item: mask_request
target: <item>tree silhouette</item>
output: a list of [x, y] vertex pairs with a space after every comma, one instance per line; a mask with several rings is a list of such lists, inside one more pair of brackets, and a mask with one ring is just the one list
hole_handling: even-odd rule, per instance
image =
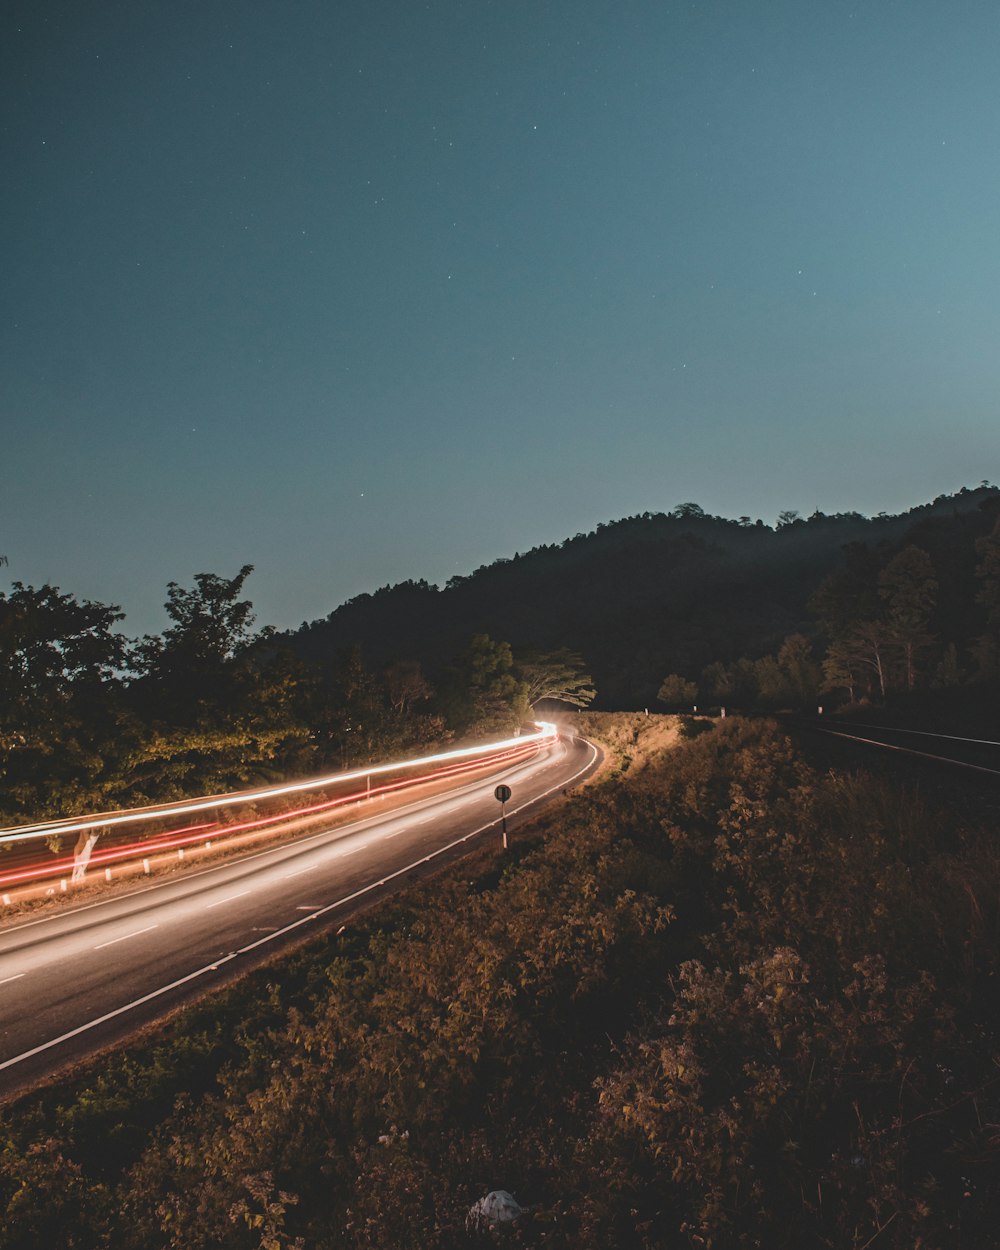
[[543, 699], [553, 699], [568, 703], [579, 708], [587, 707], [596, 695], [593, 681], [581, 656], [567, 647], [550, 652], [531, 651], [517, 659], [515, 665], [517, 676], [525, 684], [527, 701], [531, 706]]
[[666, 705], [692, 705], [698, 696], [698, 688], [697, 684], [677, 674], [671, 674], [664, 678], [657, 692], [657, 698]]
[[917, 658], [932, 640], [928, 625], [935, 601], [938, 584], [929, 554], [910, 544], [891, 560], [879, 574], [879, 595], [883, 602], [885, 618], [892, 640], [900, 650], [906, 687], [913, 690], [917, 681]]

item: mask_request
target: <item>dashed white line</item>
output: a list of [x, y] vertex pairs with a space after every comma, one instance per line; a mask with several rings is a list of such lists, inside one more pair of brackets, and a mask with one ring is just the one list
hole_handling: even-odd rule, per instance
[[211, 909], [227, 902], [246, 895], [251, 892], [247, 890], [226, 897], [210, 904], [206, 905], [206, 909]]
[[294, 872], [287, 874], [285, 874], [283, 879], [289, 879], [313, 870], [313, 865], [298, 869]]
[[95, 946], [93, 950], [99, 950], [109, 946], [129, 939], [151, 931], [159, 927], [155, 924], [145, 928]]
[[2, 985], [14, 981], [23, 977], [27, 974], [21, 973], [0, 980], [0, 985]]

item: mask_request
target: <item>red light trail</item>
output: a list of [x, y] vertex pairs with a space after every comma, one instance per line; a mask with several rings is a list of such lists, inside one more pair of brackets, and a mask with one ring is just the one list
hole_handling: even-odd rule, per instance
[[[147, 859], [167, 851], [183, 852], [183, 848], [258, 832], [368, 799], [380, 797], [419, 785], [456, 777], [474, 770], [522, 760], [558, 738], [557, 727], [547, 722], [539, 722], [536, 733], [405, 761], [399, 761], [269, 788], [235, 792], [166, 804], [101, 813], [69, 820], [43, 822], [0, 830], [0, 845], [115, 828], [131, 823], [162, 821], [193, 813], [270, 799], [365, 780], [365, 788], [316, 803], [237, 823], [206, 822], [163, 831], [140, 840], [104, 848], [89, 855], [85, 868], [96, 868], [140, 857]], [[0, 887], [23, 885], [45, 878], [56, 878], [72, 871], [78, 862], [74, 854], [31, 864], [0, 875]], [[425, 767], [434, 764], [446, 766], [372, 787], [371, 778]]]

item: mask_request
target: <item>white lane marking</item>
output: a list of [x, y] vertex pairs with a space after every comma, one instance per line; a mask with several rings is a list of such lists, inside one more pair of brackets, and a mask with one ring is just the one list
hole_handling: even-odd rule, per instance
[[241, 892], [228, 896], [213, 903], [206, 905], [206, 909], [211, 909], [227, 902], [246, 895], [252, 891], [246, 890]]
[[290, 879], [297, 876], [312, 870], [313, 865], [298, 869], [294, 872], [290, 873], [284, 875], [283, 879]]
[[[499, 817], [457, 839], [415, 862], [397, 870], [380, 880], [363, 887], [349, 895], [320, 908], [265, 937], [248, 944], [235, 953], [245, 954], [300, 927], [304, 924], [370, 893], [420, 866], [489, 830], [498, 828], [501, 822]], [[591, 753], [587, 763], [569, 778], [552, 786], [510, 812], [508, 818], [533, 805], [559, 790], [566, 791], [574, 781], [588, 771], [600, 757], [600, 751], [590, 742], [581, 738], [580, 742], [585, 742]]]
[[999, 770], [969, 763], [948, 757], [941, 756], [884, 742], [878, 740], [845, 733], [833, 730], [822, 730], [826, 734], [851, 740], [868, 745], [874, 745], [881, 748], [949, 764], [955, 766], [996, 776], [1000, 774]]
[[209, 971], [215, 971], [221, 965], [236, 957], [236, 952], [232, 952], [216, 961], [126, 1004], [18, 1055], [4, 1061], [0, 1062], [0, 1071], [4, 1070], [73, 1038], [179, 987]]
[[340, 851], [339, 854], [343, 856], [352, 855], [358, 853], [367, 848], [363, 847], [358, 847], [348, 850]]
[[[982, 745], [1000, 746], [1000, 742], [993, 740], [987, 740], [942, 733], [895, 727], [857, 723], [853, 723], [856, 728], [874, 730], [892, 733], [903, 733]], [[833, 722], [841, 725], [846, 722]]]
[[21, 978], [25, 976], [25, 973], [20, 973], [0, 980], [0, 985], [6, 984]]
[[98, 945], [91, 949], [99, 950], [109, 946], [129, 939], [151, 931], [159, 927], [156, 923], [150, 926]]
[[[76, 1037], [151, 1001], [211, 971], [216, 971], [223, 964], [295, 929], [321, 915], [364, 895], [411, 870], [415, 865], [409, 865], [379, 882], [363, 888], [235, 951], [178, 979], [20, 1054], [0, 1062], [0, 1071], [7, 1069]], [[599, 750], [587, 741], [592, 756], [587, 763], [570, 778], [551, 787], [522, 807], [538, 802], [559, 789], [565, 789], [586, 772], [600, 756]], [[434, 856], [444, 853], [485, 831], [499, 825], [499, 819], [486, 825], [434, 852]], [[433, 856], [417, 862], [426, 862]], [[523, 809], [519, 807], [512, 815]]]

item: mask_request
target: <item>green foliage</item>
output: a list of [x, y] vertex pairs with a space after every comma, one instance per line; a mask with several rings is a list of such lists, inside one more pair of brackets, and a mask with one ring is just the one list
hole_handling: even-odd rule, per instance
[[16, 582], [10, 595], [0, 594], [0, 776], [3, 808], [10, 814], [48, 815], [54, 810], [77, 810], [93, 787], [99, 789], [106, 756], [116, 754], [121, 734], [129, 732], [116, 671], [125, 659], [125, 640], [112, 629], [123, 616], [116, 608], [79, 601], [49, 585], [36, 590]]
[[580, 708], [588, 707], [597, 694], [593, 682], [580, 655], [564, 647], [552, 652], [531, 651], [516, 658], [515, 669], [518, 677], [525, 687], [525, 696], [529, 707], [544, 699], [553, 699]]
[[985, 630], [978, 638], [975, 652], [980, 673], [983, 677], [994, 678], [1000, 671], [1000, 518], [998, 518], [990, 533], [976, 540], [975, 547], [979, 561], [975, 569], [978, 586], [976, 601], [985, 610]]
[[820, 688], [821, 670], [814, 657], [812, 642], [802, 634], [792, 634], [785, 638], [776, 655], [766, 655], [756, 660], [743, 657], [730, 666], [717, 662], [707, 666], [702, 675], [703, 685], [709, 699], [723, 706], [742, 708], [801, 708], [813, 703]]
[[452, 667], [446, 678], [442, 700], [446, 718], [460, 736], [481, 737], [497, 732], [511, 733], [529, 713], [529, 684], [517, 674], [511, 647], [508, 643], [495, 641], [486, 634], [480, 633], [473, 636], [456, 665]]
[[664, 678], [657, 692], [657, 697], [659, 701], [667, 705], [692, 705], [698, 697], [698, 685], [677, 674], [671, 674]]
[[71, 1250], [88, 1250], [96, 1244], [102, 1228], [105, 1192], [86, 1175], [82, 1164], [68, 1158], [56, 1137], [43, 1137], [32, 1142], [24, 1149], [9, 1139], [0, 1149], [0, 1244], [7, 1250], [35, 1250], [42, 1246], [59, 1246]]
[[252, 633], [252, 602], [240, 597], [252, 567], [246, 564], [233, 579], [198, 573], [192, 590], [170, 583], [166, 608], [173, 623], [161, 636], [132, 645], [112, 628], [123, 617], [117, 609], [78, 601], [48, 585], [38, 590], [15, 583], [14, 592], [0, 596], [0, 818], [15, 821], [181, 798], [199, 792], [236, 789], [266, 781], [417, 753], [449, 740], [456, 729], [471, 736], [513, 731], [528, 711], [529, 688], [559, 689], [579, 700], [588, 695], [578, 657], [562, 651], [528, 660], [525, 678], [515, 671], [510, 646], [479, 635], [465, 651], [439, 699], [417, 660], [396, 659], [381, 673], [370, 670], [359, 646], [319, 663], [307, 664], [270, 630]]
[[885, 606], [885, 617], [891, 638], [900, 651], [906, 687], [913, 689], [916, 684], [918, 658], [933, 640], [928, 627], [938, 588], [938, 584], [929, 554], [910, 544], [890, 560], [879, 573], [879, 594]]

